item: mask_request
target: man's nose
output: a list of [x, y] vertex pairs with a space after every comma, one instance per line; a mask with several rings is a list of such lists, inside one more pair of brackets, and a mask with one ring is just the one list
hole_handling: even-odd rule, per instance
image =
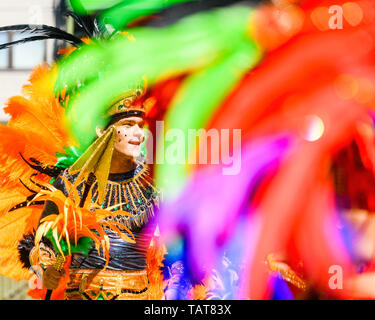
[[144, 135], [143, 129], [141, 128], [137, 125], [135, 125], [134, 128], [134, 136], [139, 137], [137, 138], [143, 139]]

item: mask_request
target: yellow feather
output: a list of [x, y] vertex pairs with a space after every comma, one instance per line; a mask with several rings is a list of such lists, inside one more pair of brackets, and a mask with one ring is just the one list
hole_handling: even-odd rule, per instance
[[59, 239], [58, 235], [57, 230], [55, 227], [53, 230], [52, 228], [53, 237], [55, 241], [57, 247], [61, 255], [64, 256], [62, 249], [60, 245], [60, 243], [58, 237]]

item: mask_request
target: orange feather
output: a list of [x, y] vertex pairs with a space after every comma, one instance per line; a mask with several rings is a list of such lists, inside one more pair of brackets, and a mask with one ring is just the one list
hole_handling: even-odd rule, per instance
[[54, 165], [57, 161], [56, 152], [62, 152], [64, 147], [76, 145], [65, 125], [64, 114], [65, 110], [59, 103], [53, 92], [57, 71], [57, 66], [50, 67], [46, 64], [42, 64], [34, 69], [27, 84], [23, 87], [22, 96], [11, 97], [3, 110], [11, 116], [7, 125], [0, 125], [0, 188], [0, 274], [20, 280], [27, 279], [31, 276], [30, 272], [23, 268], [18, 256], [17, 246], [23, 236], [37, 229], [43, 206], [28, 207], [9, 212], [9, 209], [19, 203], [23, 202], [30, 193], [20, 182], [20, 179], [26, 185], [37, 192], [41, 191], [39, 187], [30, 182], [29, 178], [34, 174], [33, 180], [44, 185], [51, 178], [31, 168], [21, 157], [20, 153], [26, 159], [34, 158], [47, 166]]

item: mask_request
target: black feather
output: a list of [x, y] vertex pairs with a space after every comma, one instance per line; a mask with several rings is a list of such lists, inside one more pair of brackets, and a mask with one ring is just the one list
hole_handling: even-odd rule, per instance
[[37, 192], [26, 186], [25, 182], [24, 184], [23, 181], [20, 179], [19, 178], [20, 183], [29, 191], [35, 195], [37, 194]]
[[0, 32], [7, 32], [11, 31], [16, 32], [34, 34], [48, 36], [53, 39], [57, 36], [60, 37], [64, 37], [68, 40], [69, 40], [78, 44], [82, 42], [80, 39], [69, 33], [65, 31], [55, 27], [46, 25], [24, 24], [21, 24], [17, 25], [12, 25], [8, 26], [0, 27]]
[[19, 203], [10, 209], [8, 212], [11, 212], [19, 209], [24, 208], [28, 206], [41, 205], [43, 205], [47, 202], [43, 200], [37, 201], [29, 201], [35, 196], [33, 195], [27, 197], [28, 200], [24, 201], [20, 203]]
[[35, 181], [30, 177], [29, 181], [30, 179], [30, 183], [31, 182], [38, 187], [43, 190], [48, 191], [50, 190], [46, 187], [40, 184]]
[[25, 268], [29, 269], [31, 266], [29, 258], [29, 255], [31, 251], [35, 245], [34, 241], [35, 239], [35, 233], [30, 233], [32, 234], [25, 235], [21, 241], [20, 240], [17, 248], [19, 253], [20, 262], [21, 261], [22, 263], [24, 268]]
[[32, 168], [38, 171], [43, 174], [45, 174], [51, 177], [57, 178], [61, 172], [62, 171], [65, 169], [61, 167], [51, 166], [45, 166], [39, 161], [33, 158], [28, 159], [35, 164], [32, 164], [24, 158], [22, 154], [20, 153], [21, 158]]
[[[20, 261], [22, 262], [24, 268], [29, 269], [31, 266], [29, 258], [30, 253], [33, 248], [34, 248], [35, 244], [35, 230], [34, 232], [27, 235], [24, 235], [22, 240], [20, 240], [17, 249], [18, 249]], [[43, 236], [41, 241], [47, 246], [53, 249], [53, 246], [49, 239]]]
[[98, 28], [96, 24], [92, 20], [89, 16], [81, 16], [71, 11], [67, 11], [66, 15], [71, 16], [80, 28], [81, 27], [84, 31], [90, 38], [96, 36], [100, 33]]
[[[43, 200], [36, 200], [32, 201], [32, 200], [35, 196], [37, 193], [37, 192], [28, 187], [21, 179], [19, 179], [20, 183], [30, 192], [31, 192], [31, 195], [27, 196], [25, 201], [19, 203], [11, 208], [8, 212], [11, 212], [24, 207], [34, 205], [40, 205], [45, 204], [45, 201]], [[44, 190], [48, 190], [48, 189], [38, 184], [30, 178], [30, 181], [39, 187], [43, 188]]]
[[26, 35], [30, 35], [31, 36], [20, 40], [14, 41], [0, 45], [0, 49], [4, 49], [19, 44], [35, 41], [45, 40], [50, 39], [54, 39], [63, 40], [72, 44], [76, 46], [83, 42], [78, 38], [73, 35], [54, 27], [45, 25], [39, 25], [21, 24], [19, 25], [15, 25], [0, 27], [0, 32], [19, 32]]

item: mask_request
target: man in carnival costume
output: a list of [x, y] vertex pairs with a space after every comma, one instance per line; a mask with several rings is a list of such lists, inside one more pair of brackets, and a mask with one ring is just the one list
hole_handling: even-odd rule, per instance
[[[113, 215], [108, 215], [102, 220], [113, 221], [120, 228], [122, 233], [128, 234], [126, 238], [107, 227], [105, 232], [109, 239], [108, 260], [92, 245], [86, 255], [79, 253], [73, 254], [70, 266], [70, 278], [65, 295], [67, 299], [145, 299], [149, 298], [146, 256], [152, 236], [155, 230], [154, 207], [159, 201], [159, 194], [149, 177], [146, 165], [139, 161], [141, 157], [141, 147], [145, 138], [143, 130], [145, 113], [144, 104], [137, 102], [141, 90], [130, 90], [117, 102], [112, 105], [109, 111], [110, 121], [106, 129], [97, 129], [98, 138], [72, 167], [66, 169], [53, 185], [64, 192], [67, 197], [71, 186], [77, 190], [82, 203], [88, 202], [98, 204], [102, 208], [113, 212]], [[54, 266], [49, 266], [44, 274], [43, 283], [47, 289], [56, 289], [60, 274]], [[59, 212], [55, 203], [48, 201], [41, 219]], [[130, 213], [130, 215], [116, 214], [118, 210]], [[87, 179], [82, 179], [86, 175]]]
[[[63, 94], [56, 97], [54, 87], [58, 67], [42, 65], [35, 69], [30, 79], [30, 84], [23, 87], [23, 96], [11, 98], [5, 111], [12, 116], [8, 124], [0, 128], [3, 139], [0, 148], [2, 152], [1, 160], [0, 221], [1, 237], [0, 274], [19, 280], [35, 280], [35, 275], [43, 278], [43, 286], [35, 286], [28, 292], [32, 297], [44, 299], [93, 300], [112, 300], [177, 298], [175, 284], [164, 292], [163, 278], [161, 273], [162, 261], [165, 251], [155, 235], [156, 227], [155, 212], [159, 202], [160, 193], [154, 186], [141, 150], [145, 137], [144, 130], [147, 102], [145, 89], [139, 85], [127, 90], [110, 105], [103, 114], [107, 124], [104, 128], [97, 127], [97, 138], [86, 150], [79, 152], [73, 146], [77, 143], [66, 125], [66, 109]], [[63, 39], [79, 47], [81, 40], [54, 27], [21, 25], [2, 27], [0, 31], [20, 30], [43, 34], [39, 39], [30, 40], [26, 37], [22, 42], [51, 38]], [[0, 46], [5, 48], [18, 43], [10, 43]]]

